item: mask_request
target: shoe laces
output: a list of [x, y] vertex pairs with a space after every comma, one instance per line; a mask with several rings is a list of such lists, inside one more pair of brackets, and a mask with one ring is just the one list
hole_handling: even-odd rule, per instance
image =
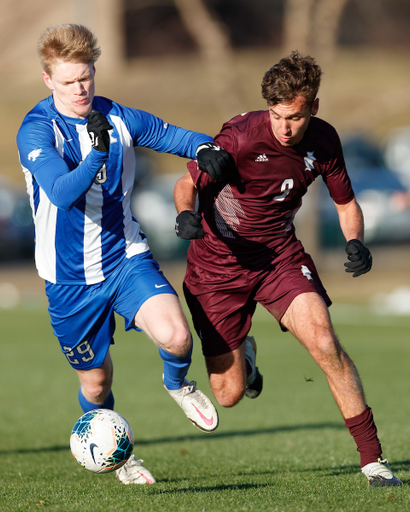
[[143, 462], [143, 460], [141, 459], [136, 459], [135, 456], [131, 458], [130, 458], [124, 466], [127, 466], [127, 468], [135, 467], [137, 466], [141, 466]]
[[183, 384], [182, 390], [181, 392], [183, 396], [193, 393], [197, 390], [196, 385], [196, 381], [189, 381], [191, 382], [185, 381], [184, 386]]
[[183, 399], [186, 395], [190, 394], [194, 394], [194, 399], [203, 407], [208, 409], [208, 405], [204, 396], [196, 387], [196, 381], [191, 381], [184, 385], [182, 389], [182, 394], [181, 398]]

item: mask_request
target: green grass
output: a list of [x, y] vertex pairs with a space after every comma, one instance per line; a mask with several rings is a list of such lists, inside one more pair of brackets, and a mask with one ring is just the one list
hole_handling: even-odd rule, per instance
[[[214, 434], [204, 434], [194, 428], [163, 389], [161, 381], [161, 362], [156, 349], [144, 334], [124, 333], [122, 320], [118, 318], [116, 341], [112, 351], [115, 367], [116, 410], [127, 418], [135, 432], [135, 456], [142, 458], [157, 480], [154, 486], [122, 486], [113, 474], [95, 475], [87, 472], [75, 462], [69, 449], [69, 438], [72, 426], [81, 414], [77, 401], [78, 382], [53, 336], [45, 308], [34, 310], [19, 309], [0, 312], [1, 337], [0, 408], [0, 510], [107, 511], [339, 511], [410, 510], [410, 487], [370, 489], [359, 469], [359, 455], [328, 390], [325, 379], [308, 354], [289, 334], [284, 334], [263, 310], [257, 310], [251, 332], [258, 340], [258, 364], [264, 376], [265, 390], [257, 400], [244, 399], [236, 408], [224, 410], [219, 406], [220, 426]], [[410, 346], [408, 338], [410, 318], [377, 317], [364, 307], [349, 308], [335, 305], [332, 310], [337, 332], [361, 373], [369, 404], [373, 409], [385, 455], [400, 478], [408, 485], [410, 428], [408, 407]], [[196, 340], [193, 364], [189, 376], [196, 379], [201, 390], [210, 393], [199, 344]]]

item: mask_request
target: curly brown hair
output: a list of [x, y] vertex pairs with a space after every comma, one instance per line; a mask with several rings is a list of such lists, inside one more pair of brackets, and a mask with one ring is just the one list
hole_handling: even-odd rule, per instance
[[49, 26], [41, 35], [38, 41], [37, 48], [39, 59], [44, 71], [51, 76], [52, 71], [52, 67], [58, 60], [66, 62], [80, 63], [95, 63], [101, 54], [101, 50], [98, 46], [97, 40], [93, 33], [86, 27], [82, 25], [72, 24]]
[[319, 89], [322, 72], [320, 66], [316, 64], [315, 59], [310, 56], [303, 56], [298, 51], [294, 51], [288, 56], [283, 58], [265, 73], [262, 83], [262, 95], [270, 107], [280, 103], [290, 103], [299, 95], [304, 96], [307, 104], [311, 106], [316, 98]]

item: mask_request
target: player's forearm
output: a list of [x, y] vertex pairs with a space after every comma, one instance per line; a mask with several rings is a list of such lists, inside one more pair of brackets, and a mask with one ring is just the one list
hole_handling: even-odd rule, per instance
[[198, 146], [207, 142], [212, 142], [213, 138], [205, 134], [188, 130], [166, 123], [161, 119], [153, 115], [146, 112], [131, 109], [127, 112], [132, 116], [132, 121], [136, 127], [134, 138], [134, 145], [142, 146], [150, 148], [158, 152], [164, 152], [192, 159], [196, 159], [196, 151]]
[[92, 150], [85, 160], [75, 169], [70, 172], [67, 165], [62, 158], [51, 161], [50, 165], [45, 165], [36, 171], [35, 175], [35, 179], [46, 194], [52, 204], [68, 212], [90, 188], [92, 185], [96, 175], [101, 168], [107, 158], [107, 154]]
[[174, 201], [176, 209], [178, 214], [185, 210], [191, 211], [195, 210], [195, 206], [196, 200], [197, 190], [193, 182], [189, 173], [188, 173], [179, 179], [175, 185], [174, 190]]
[[339, 218], [340, 226], [344, 236], [347, 241], [354, 239], [359, 240], [363, 243], [364, 237], [364, 222], [362, 210], [354, 198], [351, 202], [345, 205], [339, 205], [335, 204]]

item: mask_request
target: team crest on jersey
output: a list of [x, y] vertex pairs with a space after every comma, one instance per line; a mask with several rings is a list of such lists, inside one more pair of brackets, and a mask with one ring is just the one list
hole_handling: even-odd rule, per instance
[[42, 151], [42, 149], [38, 149], [31, 151], [28, 155], [28, 160], [30, 160], [35, 161]]
[[308, 280], [312, 280], [313, 279], [311, 273], [311, 272], [307, 266], [306, 265], [302, 265], [301, 267], [302, 273]]
[[313, 151], [311, 152], [307, 152], [307, 156], [303, 158], [306, 166], [305, 170], [307, 171], [311, 171], [314, 170], [314, 163], [316, 160], [316, 158], [314, 157], [314, 153]]

